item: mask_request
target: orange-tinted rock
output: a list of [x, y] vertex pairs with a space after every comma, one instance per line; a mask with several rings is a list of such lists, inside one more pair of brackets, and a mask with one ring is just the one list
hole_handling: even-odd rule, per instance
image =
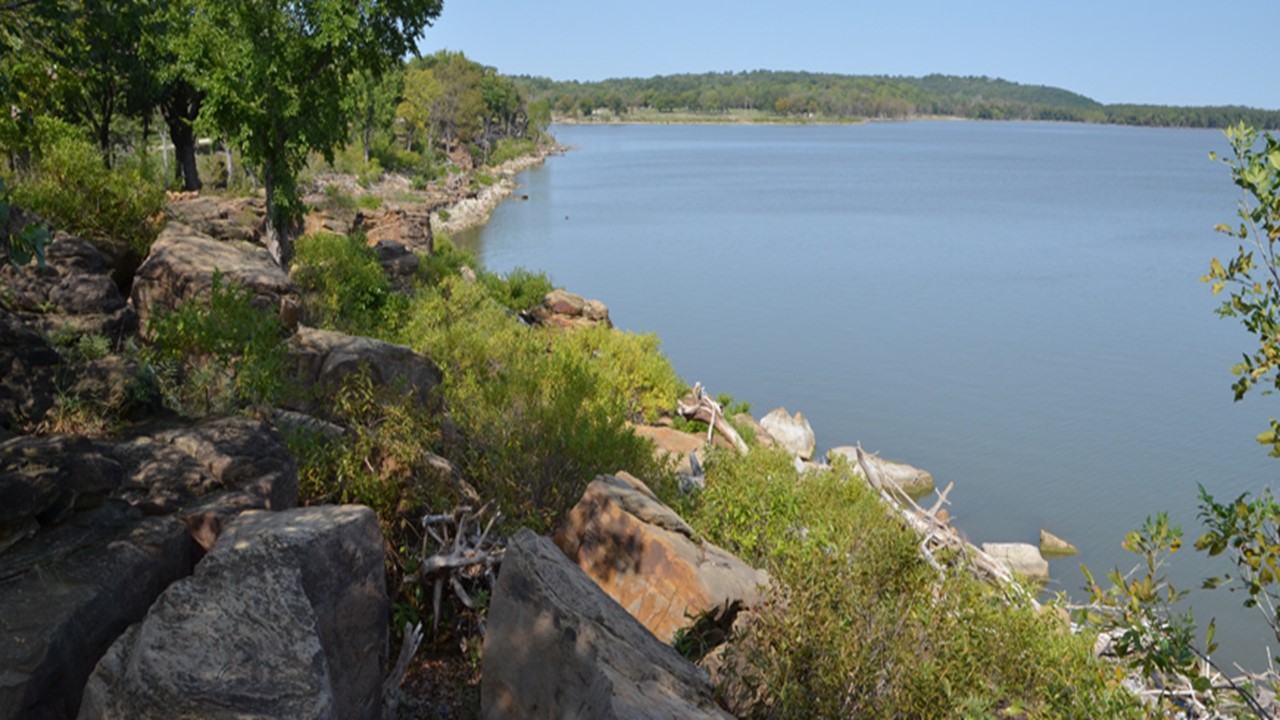
[[529, 317], [537, 324], [550, 325], [570, 329], [601, 325], [612, 327], [607, 308], [600, 300], [587, 299], [561, 289], [551, 291], [546, 295], [541, 305], [534, 308], [529, 312]]
[[628, 612], [664, 642], [671, 642], [677, 630], [692, 624], [690, 617], [736, 602], [740, 607], [755, 607], [761, 599], [761, 587], [769, 581], [766, 573], [753, 569], [726, 551], [695, 537], [692, 529], [672, 510], [658, 500], [644, 483], [624, 472], [613, 476], [600, 476], [591, 483], [555, 538], [558, 546]]
[[677, 473], [691, 473], [689, 453], [694, 452], [700, 462], [705, 462], [704, 435], [688, 433], [668, 427], [637, 425], [632, 427], [635, 433], [652, 441], [655, 447], [655, 456], [670, 463]]

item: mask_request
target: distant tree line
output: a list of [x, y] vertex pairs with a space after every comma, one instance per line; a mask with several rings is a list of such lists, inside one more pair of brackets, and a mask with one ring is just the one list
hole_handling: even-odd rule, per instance
[[1280, 111], [1238, 107], [1181, 107], [1146, 105], [1106, 105], [1079, 94], [1050, 86], [1026, 85], [989, 77], [933, 75], [918, 78], [756, 70], [758, 71], [671, 75], [646, 78], [611, 79], [598, 82], [556, 81], [539, 77], [517, 77], [515, 81], [535, 99], [545, 100], [557, 117], [589, 116], [605, 109], [616, 117], [642, 110], [716, 115], [743, 109], [783, 117], [902, 119], [921, 116], [948, 116], [979, 119], [1047, 120], [1185, 127], [1224, 127], [1241, 121], [1260, 127], [1280, 127]]

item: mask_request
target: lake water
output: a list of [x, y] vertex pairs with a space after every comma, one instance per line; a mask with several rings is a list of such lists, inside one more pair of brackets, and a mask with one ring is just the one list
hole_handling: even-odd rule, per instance
[[[1251, 344], [1242, 328], [1213, 314], [1216, 303], [1199, 279], [1212, 256], [1228, 256], [1235, 246], [1211, 227], [1233, 220], [1237, 196], [1225, 166], [1207, 159], [1209, 150], [1227, 151], [1221, 132], [1035, 123], [917, 122], [824, 127], [724, 126], [559, 126], [554, 134], [575, 150], [521, 176], [528, 201], [506, 201], [485, 228], [461, 238], [491, 270], [542, 269], [559, 285], [605, 302], [620, 329], [657, 333], [680, 376], [751, 402], [757, 418], [777, 405], [805, 412], [817, 434], [820, 449], [851, 443], [932, 471], [941, 487], [952, 481], [952, 521], [976, 541], [1034, 542], [1043, 527], [1080, 546], [1081, 556], [1051, 562], [1052, 586], [1080, 596], [1080, 561], [1098, 573], [1136, 560], [1118, 547], [1124, 533], [1162, 508], [1186, 528], [1187, 549], [1175, 556], [1171, 577], [1188, 588], [1221, 566], [1196, 554], [1196, 482], [1225, 499], [1272, 482], [1280, 465], [1252, 440], [1280, 410], [1274, 397], [1232, 402], [1230, 366]], [[1192, 601], [1199, 617], [1218, 616], [1223, 658], [1260, 665], [1266, 629], [1227, 594], [1196, 593]]]

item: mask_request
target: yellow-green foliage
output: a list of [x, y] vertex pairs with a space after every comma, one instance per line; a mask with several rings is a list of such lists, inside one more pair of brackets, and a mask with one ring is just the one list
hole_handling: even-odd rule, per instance
[[531, 139], [509, 137], [499, 139], [489, 159], [489, 165], [496, 166], [513, 159], [532, 153], [536, 147]]
[[745, 458], [716, 453], [708, 464], [706, 491], [682, 504], [686, 519], [711, 541], [768, 570], [778, 586], [773, 601], [762, 610], [759, 623], [730, 651], [748, 659], [745, 682], [760, 689], [769, 717], [947, 718], [956, 717], [1001, 717], [1000, 711], [1014, 707], [1035, 718], [1142, 717], [1137, 701], [1115, 683], [1115, 672], [1092, 658], [1089, 639], [1068, 634], [1058, 616], [1010, 604], [1000, 594], [960, 571], [944, 581], [918, 556], [918, 539], [887, 513], [861, 479], [845, 467], [799, 476], [785, 453], [760, 449]]
[[594, 328], [556, 334], [555, 343], [564, 351], [587, 359], [600, 378], [607, 392], [624, 399], [628, 416], [633, 420], [656, 421], [660, 413], [673, 411], [676, 401], [689, 390], [659, 350], [660, 342], [656, 334], [633, 334], [598, 326]]
[[605, 380], [589, 358], [567, 344], [552, 344], [548, 333], [522, 326], [480, 284], [449, 277], [434, 291], [424, 291], [410, 309], [402, 340], [433, 358], [445, 373], [445, 401], [467, 444], [458, 452], [465, 471], [483, 497], [496, 499], [511, 520], [545, 531], [551, 528], [560, 515], [576, 502], [586, 484], [597, 474], [624, 469], [660, 476], [648, 443], [634, 435], [625, 424], [628, 408], [624, 396]]
[[131, 251], [144, 257], [163, 224], [164, 189], [161, 185], [147, 178], [140, 166], [106, 169], [97, 149], [81, 137], [64, 133], [54, 133], [54, 138], [40, 151], [33, 170], [12, 185], [12, 200], [14, 204], [38, 213], [57, 228], [99, 243], [117, 252]]
[[393, 292], [374, 251], [363, 243], [361, 236], [350, 237], [318, 232], [297, 241], [294, 278], [304, 294], [304, 310], [307, 323], [349, 333], [384, 336], [393, 331], [406, 303], [405, 298]]

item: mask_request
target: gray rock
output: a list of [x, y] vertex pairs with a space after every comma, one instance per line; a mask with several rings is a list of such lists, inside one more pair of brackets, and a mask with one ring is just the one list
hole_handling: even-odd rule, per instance
[[[912, 498], [918, 498], [933, 492], [936, 488], [935, 480], [930, 473], [907, 464], [884, 459], [874, 455], [868, 454], [870, 461], [875, 463], [883, 478], [893, 482]], [[854, 469], [858, 467], [856, 448], [852, 446], [838, 446], [827, 451], [827, 460], [833, 462], [838, 457], [844, 458]]]
[[813, 429], [800, 411], [791, 416], [785, 408], [775, 408], [760, 420], [760, 424], [773, 438], [780, 447], [803, 460], [812, 460], [816, 447], [816, 439]]
[[9, 305], [35, 329], [45, 334], [64, 333], [69, 329], [79, 334], [100, 334], [115, 343], [137, 330], [137, 317], [127, 306], [114, 280], [110, 277], [111, 265], [102, 253], [87, 241], [59, 232], [46, 251], [46, 264], [43, 268], [34, 263], [22, 267], [0, 266], [0, 279], [10, 296]]
[[303, 587], [299, 568], [228, 562], [212, 556], [202, 561], [195, 575], [170, 586], [140, 624], [133, 625], [109, 650], [90, 676], [78, 717], [84, 720], [118, 720], [174, 718], [340, 718], [328, 667], [315, 627], [316, 618]]
[[[407, 393], [425, 407], [434, 408], [440, 404], [435, 392], [442, 379], [441, 371], [430, 359], [406, 347], [368, 338], [308, 327], [299, 327], [297, 333], [288, 341], [287, 352], [296, 370], [294, 375], [304, 386], [328, 393], [339, 387], [352, 375], [366, 368], [375, 385]], [[295, 409], [320, 411], [325, 408], [300, 407]]]
[[51, 436], [19, 436], [0, 444], [0, 537], [4, 536], [6, 528], [18, 526], [29, 527], [32, 519], [42, 526], [53, 526], [78, 508], [87, 509], [102, 504], [108, 495], [122, 483], [126, 471], [102, 447], [83, 437]]
[[1005, 565], [1012, 572], [1035, 581], [1043, 582], [1049, 580], [1049, 568], [1048, 563], [1041, 555], [1037, 547], [1024, 543], [982, 543], [982, 550]]
[[0, 718], [63, 718], [75, 716], [87, 678], [100, 657], [127, 626], [141, 619], [166, 586], [191, 572], [193, 543], [184, 522], [172, 517], [144, 518], [138, 510], [114, 501], [92, 511], [73, 514], [66, 522], [45, 530], [0, 555]]
[[224, 282], [234, 282], [248, 289], [257, 307], [278, 312], [283, 302], [297, 301], [298, 291], [286, 273], [275, 264], [265, 249], [242, 241], [220, 241], [183, 224], [171, 221], [156, 239], [147, 258], [137, 270], [131, 295], [131, 302], [143, 324], [158, 313], [173, 311], [190, 299], [208, 299], [215, 271], [220, 273]]
[[242, 717], [375, 719], [380, 716], [382, 671], [386, 658], [389, 614], [381, 533], [375, 513], [363, 506], [328, 506], [277, 512], [248, 511], [229, 524], [191, 577], [170, 587], [144, 618], [113, 645], [89, 681], [80, 718]]
[[265, 205], [261, 199], [255, 198], [226, 199], [213, 196], [197, 196], [171, 201], [166, 208], [171, 217], [205, 235], [218, 240], [257, 243], [263, 234], [265, 223]]
[[26, 424], [40, 422], [54, 405], [62, 362], [60, 355], [36, 332], [28, 326], [17, 316], [0, 308], [0, 427], [21, 431]]
[[730, 718], [714, 702], [706, 674], [655, 637], [608, 596], [549, 540], [523, 528], [510, 542], [490, 606], [484, 650], [484, 670], [481, 686], [481, 707], [484, 718], [576, 717], [585, 718]]

